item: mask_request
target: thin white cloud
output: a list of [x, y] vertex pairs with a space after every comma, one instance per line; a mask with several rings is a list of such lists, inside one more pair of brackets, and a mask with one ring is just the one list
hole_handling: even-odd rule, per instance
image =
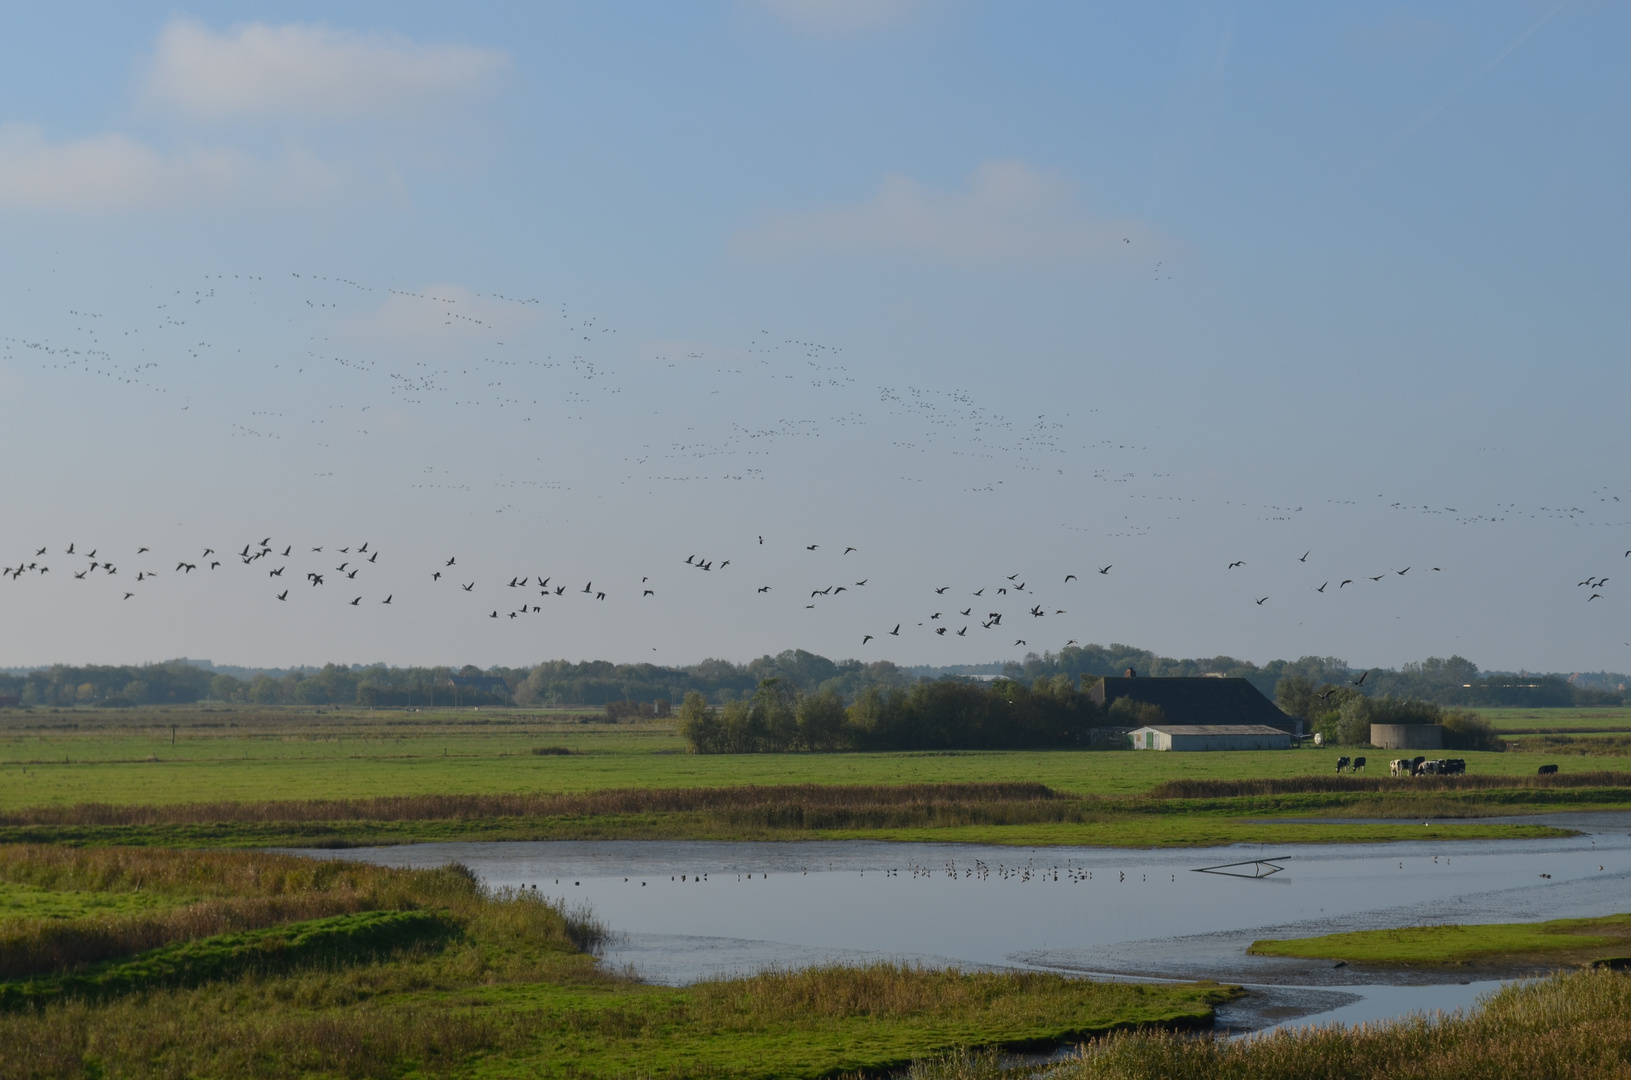
[[887, 175], [874, 197], [858, 204], [769, 216], [755, 227], [736, 233], [731, 246], [737, 254], [751, 258], [773, 258], [825, 253], [851, 253], [911, 257], [962, 265], [1078, 260], [1115, 253], [1131, 242], [1147, 255], [1151, 230], [1133, 219], [1096, 216], [1080, 206], [1073, 183], [1059, 173], [1041, 170], [1019, 160], [981, 162], [962, 190], [935, 190], [905, 176]]
[[357, 34], [321, 25], [252, 23], [221, 34], [196, 21], [177, 18], [166, 25], [159, 37], [141, 94], [148, 104], [197, 120], [282, 119], [331, 122], [370, 119], [411, 119], [444, 112], [488, 91], [510, 63], [505, 51], [452, 44], [420, 44], [397, 35]]
[[50, 142], [34, 125], [0, 124], [0, 207], [27, 209], [106, 210], [220, 204], [251, 196], [261, 200], [296, 201], [334, 189], [340, 181], [329, 169], [310, 159], [293, 154], [271, 165], [230, 147], [201, 147], [165, 152], [115, 132], [72, 141]]
[[744, 0], [754, 6], [769, 9], [789, 24], [801, 30], [823, 33], [851, 33], [878, 29], [907, 21], [923, 7], [922, 0]]
[[542, 316], [537, 306], [482, 296], [463, 286], [441, 282], [410, 290], [392, 290], [377, 307], [348, 321], [345, 333], [356, 342], [386, 345], [435, 353], [450, 347], [464, 347], [474, 342], [490, 343], [508, 340], [534, 326]]

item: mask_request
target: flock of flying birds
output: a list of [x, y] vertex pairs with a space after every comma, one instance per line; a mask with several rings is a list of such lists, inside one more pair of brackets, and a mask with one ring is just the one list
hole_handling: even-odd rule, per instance
[[[127, 558], [72, 542], [55, 554], [45, 545], [2, 573], [14, 582], [30, 577], [45, 579], [57, 562], [57, 577], [79, 582], [112, 581], [121, 602], [129, 601], [170, 578], [209, 577], [223, 571], [265, 573], [270, 602], [285, 603], [302, 594], [327, 598], [339, 592], [333, 606], [357, 608], [365, 604], [394, 605], [401, 586], [380, 588], [375, 582], [390, 565], [372, 543], [309, 546], [279, 541], [269, 535], [230, 550], [205, 546], [163, 559], [146, 545]], [[917, 611], [861, 634], [860, 645], [920, 632], [943, 638], [966, 638], [974, 627], [986, 632], [1018, 631], [1009, 648], [1028, 647], [1034, 621], [1068, 615], [1066, 590], [1080, 589], [1083, 577], [1110, 576], [1114, 563], [1063, 575], [1063, 580], [1046, 588], [1024, 573], [994, 574], [991, 580], [933, 586]], [[484, 618], [518, 620], [568, 601], [569, 595], [603, 603], [614, 590], [638, 591], [641, 600], [656, 599], [659, 586], [650, 574], [613, 584], [561, 580], [561, 575], [529, 572], [496, 579], [467, 571], [454, 554], [420, 570], [429, 586], [469, 594], [475, 612]], [[871, 577], [848, 574], [838, 581], [815, 582], [799, 600], [807, 610], [868, 588]], [[1329, 579], [1307, 587], [1324, 596], [1347, 588], [1420, 573], [1440, 573], [1444, 568], [1407, 566], [1374, 574]], [[733, 559], [689, 554], [679, 564], [703, 574], [727, 574]], [[1602, 599], [1609, 577], [1590, 575], [1577, 586], [1588, 591], [1588, 602]], [[769, 599], [776, 586], [750, 582], [742, 590]], [[843, 561], [860, 550], [847, 544], [838, 556]], [[1246, 559], [1227, 562], [1226, 573], [1246, 566]], [[821, 543], [801, 545], [806, 555], [820, 551]], [[1306, 551], [1294, 561], [1306, 565], [1314, 552]], [[1250, 597], [1261, 608], [1271, 596]], [[502, 605], [491, 602], [494, 593], [506, 597]], [[1069, 638], [1063, 649], [1079, 643]]]

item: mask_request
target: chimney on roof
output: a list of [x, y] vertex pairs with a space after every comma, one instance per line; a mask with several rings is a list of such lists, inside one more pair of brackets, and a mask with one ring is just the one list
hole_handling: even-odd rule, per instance
[[1136, 677], [1136, 670], [1129, 666], [1125, 671], [1125, 677], [1130, 678]]

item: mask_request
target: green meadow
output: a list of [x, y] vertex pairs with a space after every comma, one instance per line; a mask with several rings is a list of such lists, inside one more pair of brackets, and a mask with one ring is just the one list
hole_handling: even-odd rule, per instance
[[[1355, 778], [1335, 776], [1336, 749], [1181, 754], [1091, 750], [692, 755], [668, 723], [610, 724], [600, 718], [521, 710], [368, 711], [205, 707], [132, 710], [16, 710], [0, 715], [0, 840], [186, 846], [338, 846], [454, 839], [840, 839], [851, 838], [1135, 846], [1384, 841], [1431, 835], [1475, 839], [1559, 834], [1542, 826], [1478, 821], [1502, 814], [1631, 807], [1631, 786], [1617, 768], [1621, 754], [1563, 757], [1558, 782], [1537, 786], [1535, 754], [1466, 752], [1465, 780], [1392, 780], [1387, 775], [1387, 752], [1371, 752], [1368, 770]], [[905, 807], [888, 792], [923, 788]], [[712, 802], [664, 794], [716, 792]], [[994, 795], [991, 785], [1030, 786]]]
[[[723, 755], [691, 755], [669, 724], [562, 723], [544, 714], [510, 713], [231, 713], [134, 711], [115, 720], [103, 711], [0, 713], [0, 808], [99, 802], [127, 804], [461, 793], [578, 792], [609, 788], [703, 787], [743, 785], [1028, 782], [1079, 795], [1133, 795], [1175, 777], [1210, 779], [1283, 778], [1331, 774], [1342, 749], [1171, 754], [1089, 750]], [[1528, 754], [1457, 752], [1475, 775], [1531, 776], [1539, 762]], [[1368, 774], [1385, 773], [1389, 753], [1369, 753]], [[571, 753], [537, 754], [534, 750], [564, 748]]]
[[1532, 923], [1448, 925], [1361, 931], [1298, 939], [1256, 941], [1248, 951], [1260, 955], [1346, 960], [1351, 963], [1398, 967], [1460, 965], [1474, 963], [1575, 965], [1631, 954], [1631, 914], [1618, 914], [1595, 918], [1566, 919]]

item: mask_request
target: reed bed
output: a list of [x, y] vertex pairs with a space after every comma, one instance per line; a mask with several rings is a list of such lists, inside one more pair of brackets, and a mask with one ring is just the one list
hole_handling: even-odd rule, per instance
[[502, 817], [573, 817], [667, 813], [742, 811], [761, 812], [789, 809], [873, 811], [881, 809], [920, 808], [1068, 801], [1070, 797], [1036, 783], [950, 783], [893, 785], [793, 785], [686, 788], [610, 789], [586, 793], [432, 794], [367, 798], [185, 803], [166, 805], [116, 805], [96, 803], [26, 808], [0, 813], [0, 826], [62, 825], [69, 826], [126, 826], [268, 822], [469, 820]]
[[456, 864], [430, 870], [403, 870], [358, 863], [251, 852], [203, 852], [140, 848], [73, 849], [44, 845], [0, 845], [0, 879], [55, 890], [148, 891], [183, 899], [182, 905], [149, 912], [67, 919], [35, 918], [0, 921], [0, 978], [11, 979], [73, 972], [92, 964], [215, 935], [270, 928], [287, 923], [362, 912], [445, 908], [498, 934], [572, 951], [594, 951], [608, 932], [587, 910], [540, 909], [535, 895], [483, 890], [469, 870]]
[[[1537, 1078], [1622, 1080], [1631, 1075], [1631, 975], [1597, 970], [1587, 970], [1503, 988], [1470, 1013], [1413, 1017], [1395, 1022], [1346, 1027], [1339, 1025], [1293, 1028], [1235, 1041], [1180, 1036], [1169, 1032], [1120, 1033], [1084, 1045], [1074, 1059], [1045, 1069], [1050, 1080], [1533, 1080]], [[992, 1055], [957, 1054], [921, 1063], [907, 1075], [913, 1080], [990, 1080], [1044, 1075], [1044, 1069], [1004, 1072]]]
[[[1559, 773], [1550, 775], [1510, 776], [1477, 775], [1408, 777], [1332, 775], [1250, 779], [1174, 779], [1160, 783], [1147, 792], [1148, 799], [1203, 799], [1300, 794], [1384, 792], [1432, 792], [1631, 787], [1631, 772], [1595, 771], [1587, 773]], [[1377, 765], [1385, 770], [1387, 764], [1378, 760]]]

